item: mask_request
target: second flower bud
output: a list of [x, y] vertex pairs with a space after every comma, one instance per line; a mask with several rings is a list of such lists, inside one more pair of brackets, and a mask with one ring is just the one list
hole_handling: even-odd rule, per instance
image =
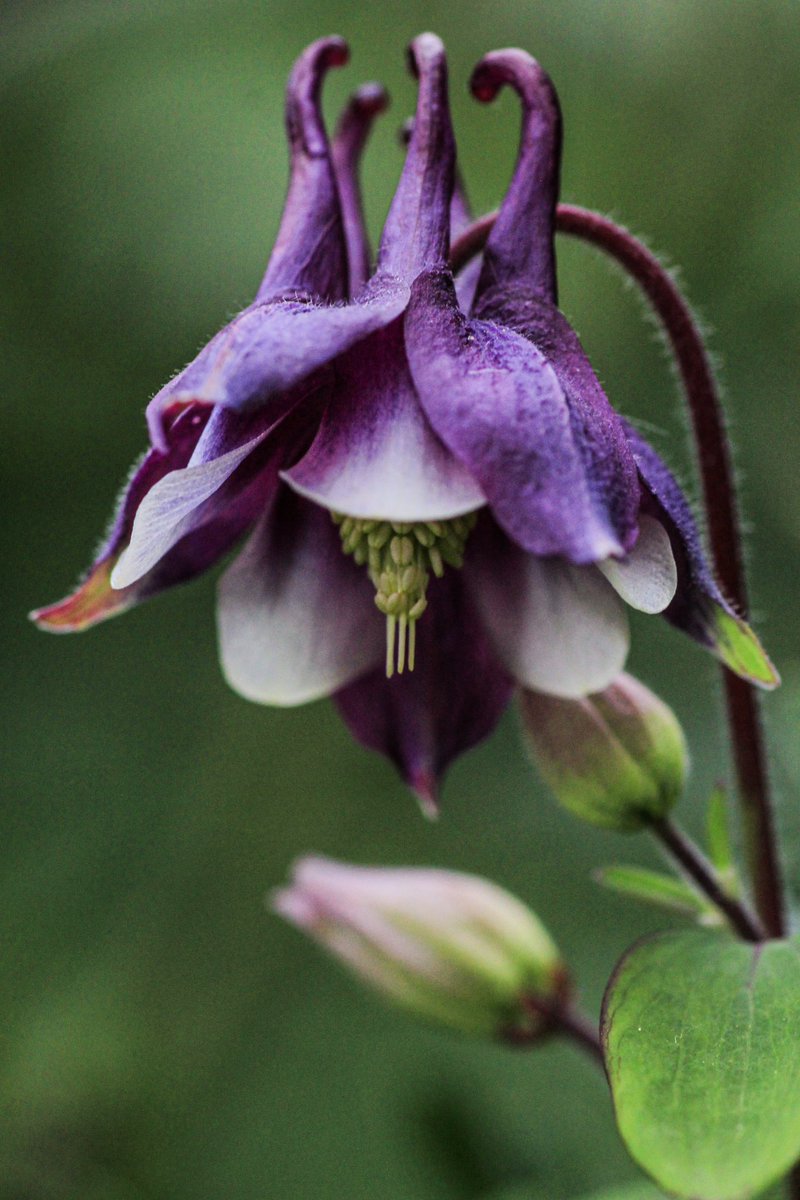
[[360, 867], [311, 856], [296, 862], [290, 884], [272, 895], [274, 910], [308, 933], [370, 985], [418, 1015], [467, 1032], [492, 1036], [518, 1034], [530, 1038], [549, 1027], [548, 1013], [566, 1001], [567, 975], [556, 947], [535, 915], [513, 896], [484, 879], [461, 873], [432, 869]]

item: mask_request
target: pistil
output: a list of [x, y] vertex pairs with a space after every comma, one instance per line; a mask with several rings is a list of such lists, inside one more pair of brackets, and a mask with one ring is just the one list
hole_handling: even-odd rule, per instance
[[398, 522], [357, 518], [334, 512], [331, 517], [338, 526], [344, 552], [353, 556], [356, 563], [365, 566], [376, 590], [375, 605], [386, 616], [386, 674], [390, 679], [394, 673], [402, 674], [407, 664], [409, 670], [414, 670], [416, 646], [416, 623], [427, 607], [427, 589], [431, 574], [441, 578], [446, 566], [461, 568], [466, 541], [475, 523], [475, 512], [447, 520], [426, 522]]

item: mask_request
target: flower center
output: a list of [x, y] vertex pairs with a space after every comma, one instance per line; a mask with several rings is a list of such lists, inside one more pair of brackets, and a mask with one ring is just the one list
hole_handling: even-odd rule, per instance
[[416, 623], [427, 607], [426, 593], [431, 573], [439, 578], [444, 574], [445, 564], [457, 568], [462, 567], [465, 544], [477, 518], [477, 513], [473, 512], [448, 520], [425, 522], [394, 522], [350, 517], [339, 513], [330, 514], [338, 527], [344, 552], [353, 556], [357, 565], [366, 565], [369, 576], [376, 590], [375, 604], [386, 617], [386, 675], [390, 678], [395, 672], [403, 673], [407, 662], [408, 670], [413, 670], [415, 661]]

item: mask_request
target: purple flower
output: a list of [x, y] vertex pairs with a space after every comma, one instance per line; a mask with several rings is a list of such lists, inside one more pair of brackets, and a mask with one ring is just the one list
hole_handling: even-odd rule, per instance
[[370, 84], [353, 96], [330, 148], [320, 114], [319, 93], [325, 71], [346, 61], [346, 46], [338, 37], [318, 40], [297, 60], [287, 88], [287, 126], [292, 160], [289, 192], [277, 241], [257, 296], [154, 399], [147, 410], [152, 445], [124, 492], [110, 535], [83, 585], [69, 598], [33, 615], [52, 630], [78, 630], [206, 569], [250, 530], [250, 538], [219, 584], [219, 632], [223, 671], [234, 689], [259, 703], [298, 704], [331, 693], [355, 737], [390, 757], [426, 805], [434, 805], [437, 780], [451, 759], [491, 732], [515, 684], [568, 698], [600, 691], [622, 670], [629, 645], [625, 604], [666, 616], [747, 676], [768, 685], [774, 678], [754, 636], [726, 605], [711, 577], [687, 503], [662, 461], [611, 408], [575, 335], [556, 307], [554, 224], [560, 157], [560, 118], [554, 89], [537, 62], [519, 50], [491, 53], [477, 66], [471, 86], [479, 99], [490, 99], [507, 83], [523, 101], [523, 130], [516, 172], [483, 255], [480, 275], [460, 284], [461, 300], [474, 293], [469, 316], [461, 309], [447, 261], [452, 225], [464, 208], [453, 197], [455, 146], [449, 117], [445, 55], [439, 39], [426, 33], [413, 42], [409, 60], [419, 80], [418, 105], [404, 168], [386, 221], [372, 277], [357, 185], [358, 157], [373, 116], [386, 104], [382, 90]]

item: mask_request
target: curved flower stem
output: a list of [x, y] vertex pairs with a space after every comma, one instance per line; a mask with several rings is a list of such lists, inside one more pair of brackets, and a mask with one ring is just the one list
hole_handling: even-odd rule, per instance
[[[558, 205], [556, 229], [591, 243], [615, 259], [639, 284], [661, 320], [676, 358], [686, 394], [700, 472], [709, 539], [716, 575], [728, 599], [744, 617], [748, 608], [733, 468], [718, 391], [703, 340], [690, 309], [668, 272], [650, 251], [628, 231], [599, 214], [572, 205]], [[768, 935], [780, 938], [786, 931], [781, 873], [769, 784], [764, 737], [756, 695], [751, 686], [724, 667], [723, 673], [728, 721], [743, 818], [744, 838], [757, 909]], [[451, 266], [455, 272], [483, 247], [496, 217], [489, 213], [467, 229], [451, 248]]]
[[726, 917], [742, 938], [751, 942], [760, 942], [766, 940], [766, 933], [760, 921], [745, 904], [726, 893], [715, 870], [692, 840], [681, 829], [667, 818], [653, 823], [650, 828], [653, 835], [711, 901]]
[[507, 1031], [503, 1036], [506, 1043], [519, 1047], [531, 1047], [539, 1044], [543, 1037], [554, 1035], [563, 1037], [573, 1042], [585, 1051], [605, 1070], [602, 1048], [597, 1023], [579, 1010], [567, 1005], [545, 1001], [532, 995], [525, 998], [525, 1007], [536, 1017], [545, 1019], [544, 1028], [540, 1027], [533, 1033], [515, 1029]]
[[[629, 272], [644, 291], [664, 325], [677, 360], [689, 408], [702, 485], [709, 540], [717, 577], [724, 593], [742, 615], [747, 614], [747, 598], [734, 475], [723, 413], [711, 365], [699, 330], [690, 309], [668, 272], [645, 246], [624, 229], [603, 217], [572, 205], [559, 208], [558, 229], [588, 241], [609, 254]], [[757, 698], [752, 686], [724, 668], [724, 680], [729, 726], [743, 812], [745, 840], [757, 908], [768, 934], [779, 938], [785, 931], [781, 874], [767, 770], [765, 745]]]

